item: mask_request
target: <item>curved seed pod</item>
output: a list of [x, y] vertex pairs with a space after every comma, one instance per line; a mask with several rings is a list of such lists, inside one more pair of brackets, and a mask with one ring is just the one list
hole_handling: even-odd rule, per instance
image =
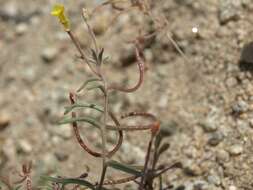
[[[119, 135], [119, 138], [117, 143], [113, 150], [108, 153], [108, 157], [112, 157], [118, 150], [122, 144], [123, 140], [123, 131], [121, 130], [118, 131]], [[112, 112], [109, 112], [109, 114], [111, 118], [114, 122], [118, 129], [119, 127], [120, 129], [120, 124], [119, 122]]]
[[136, 45], [135, 50], [137, 60], [137, 64], [139, 71], [139, 79], [136, 85], [130, 88], [123, 87], [117, 86], [119, 85], [114, 85], [114, 84], [109, 86], [108, 89], [109, 90], [117, 90], [123, 92], [130, 93], [136, 91], [141, 85], [143, 81], [144, 77], [144, 66], [145, 60], [144, 62], [143, 55], [142, 57], [139, 49]]
[[155, 116], [153, 114], [145, 112], [129, 112], [129, 113], [122, 115], [121, 118], [122, 119], [129, 117], [136, 116], [141, 116], [148, 117], [154, 120], [157, 120]]
[[108, 125], [107, 124], [106, 129], [110, 130], [114, 130], [116, 131], [120, 130], [127, 131], [135, 131], [142, 130], [146, 130], [150, 129], [153, 125], [127, 125], [123, 126], [125, 125], [122, 126], [121, 124], [120, 128], [118, 128], [112, 125]]
[[[74, 112], [72, 112], [72, 120], [73, 118], [72, 125], [73, 129], [77, 140], [80, 145], [84, 150], [90, 154], [95, 157], [102, 157], [102, 153], [101, 153], [94, 151], [87, 146], [82, 139], [80, 133], [77, 123], [77, 121], [75, 121], [76, 117], [76, 113]], [[119, 137], [118, 142], [114, 148], [110, 151], [108, 152], [106, 156], [109, 157], [110, 157], [115, 153], [116, 153], [120, 146], [121, 146], [123, 139], [123, 133], [120, 129], [119, 133]], [[115, 122], [116, 126], [118, 126], [120, 125], [118, 121], [115, 116], [111, 113], [109, 113], [109, 114], [114, 122]], [[74, 95], [75, 94], [70, 93], [69, 96], [70, 100], [72, 105], [75, 104]]]
[[124, 178], [113, 180], [105, 180], [103, 184], [104, 185], [114, 185], [126, 183], [131, 181], [135, 180], [141, 176], [131, 176], [129, 177]]
[[[135, 130], [145, 130], [150, 129], [153, 136], [154, 136], [159, 132], [160, 128], [160, 123], [154, 115], [150, 113], [142, 112], [132, 112], [125, 114], [121, 116], [121, 119], [124, 119], [129, 117], [133, 117], [137, 116], [146, 117], [154, 121], [150, 124], [144, 125], [136, 125], [132, 126], [128, 125], [122, 126], [121, 125], [120, 130], [134, 131]], [[107, 125], [107, 128], [111, 130], [117, 130], [116, 128], [111, 125]]]

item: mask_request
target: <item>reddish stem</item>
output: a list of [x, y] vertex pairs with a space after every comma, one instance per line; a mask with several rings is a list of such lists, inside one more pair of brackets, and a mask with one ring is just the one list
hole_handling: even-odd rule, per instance
[[140, 48], [136, 47], [138, 46], [136, 44], [135, 51], [137, 60], [137, 64], [139, 71], [139, 79], [136, 85], [130, 88], [122, 87], [115, 84], [110, 85], [108, 88], [108, 90], [117, 90], [123, 92], [130, 93], [136, 91], [141, 85], [143, 81], [144, 77], [144, 67], [145, 69], [144, 65], [145, 61], [144, 60], [143, 55], [141, 55]]
[[[83, 149], [90, 154], [95, 157], [102, 157], [103, 154], [98, 152], [94, 151], [87, 146], [82, 139], [80, 133], [77, 123], [78, 122], [73, 122], [72, 125], [76, 138], [78, 142]], [[122, 130], [119, 130], [119, 138], [117, 143], [113, 149], [107, 153], [106, 157], [111, 157], [113, 154], [117, 152], [117, 151], [120, 147], [123, 141], [123, 134]], [[109, 114], [114, 122], [115, 122], [116, 126], [119, 127], [119, 123], [115, 116], [111, 113], [109, 113]], [[75, 102], [74, 97], [74, 94], [72, 93], [70, 93], [69, 96], [72, 106]], [[72, 112], [72, 118], [76, 118], [76, 113], [74, 112]]]

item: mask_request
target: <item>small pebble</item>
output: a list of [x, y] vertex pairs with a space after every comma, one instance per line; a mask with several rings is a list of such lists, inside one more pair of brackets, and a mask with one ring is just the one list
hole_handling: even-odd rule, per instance
[[249, 122], [250, 127], [253, 128], [253, 119], [250, 119]]
[[190, 176], [197, 176], [201, 175], [202, 172], [201, 169], [197, 164], [190, 161], [186, 163], [184, 167], [184, 173]]
[[28, 25], [25, 23], [21, 23], [17, 25], [16, 28], [16, 33], [19, 37], [20, 36], [24, 34], [28, 31]]
[[61, 152], [55, 152], [54, 154], [58, 161], [62, 162], [65, 161], [69, 158], [69, 155]]
[[238, 100], [232, 107], [233, 113], [238, 114], [244, 113], [245, 112], [249, 109], [249, 105], [247, 104], [248, 103], [242, 100]]
[[230, 21], [234, 20], [238, 20], [240, 17], [240, 11], [239, 11], [241, 7], [241, 2], [238, 0], [222, 0], [218, 2], [220, 2], [219, 9], [219, 20], [221, 24], [225, 24]]
[[209, 190], [209, 186], [207, 182], [202, 180], [197, 180], [199, 181], [195, 181], [193, 187], [194, 190]]
[[49, 48], [45, 48], [42, 52], [41, 57], [44, 61], [45, 63], [49, 63], [53, 62], [56, 58], [58, 54], [59, 53], [57, 48], [53, 47], [47, 47]]
[[223, 150], [218, 150], [216, 153], [216, 157], [219, 162], [228, 162], [230, 158], [229, 155], [229, 153], [227, 151]]
[[206, 132], [211, 132], [216, 131], [218, 127], [215, 121], [215, 119], [210, 118], [209, 117], [206, 121], [200, 124], [203, 128], [205, 131]]
[[230, 186], [229, 185], [229, 190], [237, 190], [236, 186], [232, 186], [234, 185]]
[[253, 42], [250, 43], [246, 44], [245, 44], [242, 49], [240, 60], [242, 62], [247, 63], [251, 65], [251, 68], [253, 68], [253, 57], [252, 53], [253, 49]]
[[4, 14], [6, 18], [5, 19], [7, 20], [14, 17], [17, 17], [19, 12], [18, 7], [18, 5], [12, 1], [9, 2], [3, 6], [3, 14]]
[[4, 129], [8, 126], [10, 125], [11, 120], [10, 116], [6, 113], [0, 113], [0, 131]]
[[208, 182], [211, 184], [217, 185], [217, 186], [221, 184], [221, 180], [219, 176], [217, 175], [209, 175], [207, 178]]
[[227, 79], [226, 82], [226, 86], [229, 88], [233, 87], [237, 85], [237, 79], [233, 77], [231, 77]]
[[212, 146], [217, 146], [224, 138], [223, 132], [222, 134], [220, 131], [216, 131], [218, 132], [212, 132], [214, 133], [210, 134], [210, 137], [208, 141], [208, 144]]
[[166, 95], [162, 95], [159, 100], [157, 104], [158, 104], [159, 108], [163, 108], [161, 109], [167, 108], [169, 100], [168, 101], [168, 96]]
[[32, 146], [28, 141], [24, 140], [20, 140], [18, 145], [19, 145], [21, 151], [28, 154], [32, 152]]
[[232, 155], [237, 156], [235, 155], [240, 155], [243, 151], [243, 147], [241, 145], [237, 144], [236, 145], [232, 145], [229, 149], [229, 153]]

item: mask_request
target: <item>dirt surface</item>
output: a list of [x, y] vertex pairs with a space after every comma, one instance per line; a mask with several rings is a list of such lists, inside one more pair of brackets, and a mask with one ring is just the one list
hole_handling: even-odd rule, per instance
[[[252, 78], [253, 50], [252, 45], [246, 45], [252, 42], [253, 30], [252, 4], [250, 0], [160, 0], [154, 2], [153, 15], [164, 14], [169, 22], [168, 32], [177, 42], [185, 54], [185, 60], [163, 34], [158, 34], [144, 51], [148, 65], [143, 86], [137, 92], [130, 94], [114, 93], [110, 98], [110, 107], [117, 115], [131, 111], [148, 111], [157, 115], [163, 126], [172, 130], [172, 134], [167, 140], [172, 147], [163, 156], [162, 162], [170, 164], [175, 161], [182, 161], [184, 169], [170, 172], [165, 175], [166, 183], [172, 184], [174, 190], [253, 190], [253, 89]], [[91, 169], [90, 178], [97, 181], [101, 160], [97, 160], [81, 150], [74, 138], [70, 126], [58, 126], [54, 124], [63, 116], [64, 106], [68, 105], [68, 93], [78, 88], [80, 84], [91, 76], [90, 70], [77, 58], [77, 52], [66, 34], [50, 14], [51, 7], [56, 2], [51, 0], [36, 1], [0, 0], [0, 140], [0, 175], [12, 174], [24, 161], [33, 160], [34, 184], [39, 183], [39, 175], [48, 175], [77, 176]], [[139, 27], [149, 32], [153, 28], [149, 20], [136, 11], [121, 15], [105, 32], [115, 13], [108, 7], [99, 11], [91, 20], [91, 24], [98, 36], [98, 41], [110, 58], [105, 70], [109, 81], [123, 82], [128, 85], [134, 84], [138, 77], [136, 65], [132, 59], [132, 46], [126, 42], [137, 36]], [[134, 133], [126, 133], [125, 141], [119, 152], [115, 155], [115, 159], [128, 163], [135, 164], [143, 163], [148, 140], [146, 132]], [[91, 42], [86, 32], [80, 13], [80, 7], [94, 7], [85, 1], [65, 2], [72, 24], [73, 32], [79, 37], [83, 47], [87, 48]], [[86, 140], [93, 143], [96, 148], [100, 148], [99, 133], [90, 128], [83, 128]], [[84, 101], [100, 99], [99, 94], [90, 93], [90, 96], [82, 96]], [[111, 146], [115, 141], [115, 137], [111, 134], [108, 140]], [[129, 184], [121, 189], [137, 189], [134, 185]], [[194, 28], [198, 29], [197, 33], [193, 32]]]

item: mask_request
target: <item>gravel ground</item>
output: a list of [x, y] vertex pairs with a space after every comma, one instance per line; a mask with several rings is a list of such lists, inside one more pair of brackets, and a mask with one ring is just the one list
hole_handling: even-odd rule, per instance
[[[253, 86], [252, 82], [253, 62], [253, 47], [252, 43], [253, 29], [252, 4], [250, 0], [160, 0], [155, 2], [154, 15], [164, 14], [169, 22], [169, 32], [177, 42], [185, 54], [185, 60], [167, 39], [159, 34], [144, 51], [148, 64], [144, 84], [136, 93], [130, 94], [114, 93], [110, 100], [111, 109], [119, 114], [134, 110], [148, 111], [156, 114], [164, 127], [170, 128], [172, 134], [167, 140], [171, 146], [162, 160], [165, 164], [180, 160], [183, 164], [183, 170], [176, 170], [165, 175], [166, 183], [174, 184], [172, 190], [253, 190], [253, 166]], [[11, 173], [25, 161], [33, 160], [34, 183], [38, 183], [39, 176], [56, 174], [66, 176], [77, 176], [92, 168], [90, 178], [95, 180], [100, 168], [100, 162], [81, 150], [73, 137], [70, 126], [58, 126], [54, 124], [63, 116], [64, 106], [68, 105], [68, 92], [77, 89], [82, 82], [92, 75], [89, 71], [77, 58], [77, 53], [69, 39], [49, 13], [55, 1], [51, 0], [37, 1], [0, 0], [0, 108], [0, 175]], [[92, 18], [91, 23], [99, 39], [111, 61], [105, 67], [108, 80], [123, 82], [130, 85], [137, 79], [138, 73], [134, 64], [132, 47], [126, 41], [134, 38], [138, 33], [138, 28], [152, 29], [148, 21], [135, 11], [120, 16], [109, 30], [104, 31], [112, 17], [111, 9], [105, 8]], [[114, 158], [127, 163], [139, 164], [143, 162], [147, 145], [147, 132], [133, 133], [128, 132], [124, 144]], [[80, 7], [88, 7], [93, 5], [84, 1], [73, 2], [65, 1], [72, 23], [73, 30], [79, 38], [84, 48], [89, 47], [90, 41], [81, 20]], [[86, 139], [99, 149], [99, 133], [90, 129], [85, 129]], [[135, 185], [127, 185], [121, 189], [135, 189]], [[91, 99], [99, 99], [98, 94], [91, 94]], [[114, 143], [114, 136], [110, 135], [109, 144]], [[197, 28], [198, 32], [192, 32]]]

